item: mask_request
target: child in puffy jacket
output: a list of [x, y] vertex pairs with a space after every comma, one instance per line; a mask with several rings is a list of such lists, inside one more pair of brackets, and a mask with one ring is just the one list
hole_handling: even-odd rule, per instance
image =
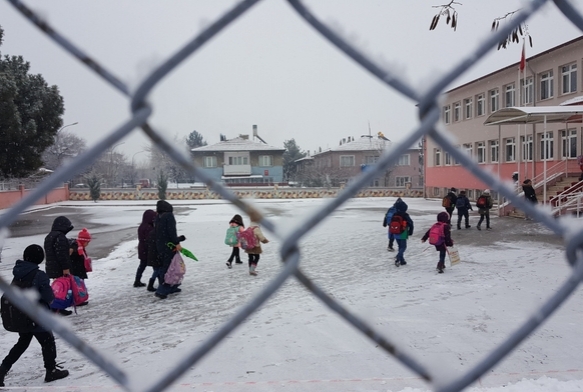
[[447, 251], [447, 247], [453, 246], [453, 241], [451, 237], [451, 227], [449, 223], [450, 217], [447, 212], [440, 212], [437, 216], [437, 222], [424, 235], [421, 240], [424, 243], [429, 239], [431, 231], [435, 227], [441, 226], [440, 230], [441, 232], [437, 243], [433, 244], [439, 253], [439, 260], [437, 265], [437, 269], [439, 273], [443, 273], [445, 268], [445, 256]]
[[[236, 242], [236, 232], [242, 231], [245, 227], [243, 222], [243, 218], [237, 213], [229, 222], [229, 227], [226, 240], [227, 244], [232, 247], [232, 251], [230, 256], [226, 264], [230, 270], [234, 259], [236, 264], [241, 264], [243, 263], [240, 258], [240, 245], [237, 239]], [[235, 238], [231, 238], [234, 237], [230, 234], [235, 234]]]
[[270, 241], [264, 236], [258, 223], [252, 221], [250, 227], [253, 227], [253, 229], [257, 244], [256, 246], [250, 249], [246, 249], [245, 251], [248, 255], [249, 273], [251, 275], [256, 276], [257, 274], [256, 268], [259, 261], [262, 250], [261, 243], [267, 244]]

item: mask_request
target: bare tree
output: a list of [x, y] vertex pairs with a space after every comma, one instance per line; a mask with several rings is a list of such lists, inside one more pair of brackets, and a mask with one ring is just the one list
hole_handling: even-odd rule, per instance
[[45, 150], [42, 155], [42, 160], [46, 168], [53, 170], [55, 170], [68, 160], [77, 156], [86, 149], [86, 144], [85, 140], [67, 131], [63, 131], [57, 133], [54, 137], [54, 143]]

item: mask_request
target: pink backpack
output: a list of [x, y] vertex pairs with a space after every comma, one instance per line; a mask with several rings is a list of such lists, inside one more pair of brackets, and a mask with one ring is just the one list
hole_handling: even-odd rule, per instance
[[438, 246], [442, 244], [445, 240], [444, 227], [445, 223], [443, 222], [437, 222], [430, 228], [429, 235], [429, 243], [432, 245]]
[[186, 271], [185, 264], [180, 254], [180, 252], [176, 252], [174, 255], [169, 267], [164, 277], [164, 283], [171, 285], [176, 285], [181, 284]]
[[251, 226], [246, 229], [242, 231], [236, 233], [237, 237], [239, 240], [241, 248], [245, 250], [251, 249], [257, 247], [257, 241], [254, 230], [256, 226]]
[[87, 289], [83, 279], [76, 276], [71, 275], [71, 290], [72, 292], [74, 305], [78, 306], [82, 303], [88, 301], [89, 297]]
[[74, 303], [71, 285], [71, 278], [63, 276], [54, 280], [51, 285], [54, 295], [54, 300], [50, 305], [52, 309], [65, 309], [73, 305]]

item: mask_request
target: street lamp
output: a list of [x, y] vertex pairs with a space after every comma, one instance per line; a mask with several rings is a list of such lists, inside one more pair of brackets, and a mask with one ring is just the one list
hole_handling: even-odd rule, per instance
[[57, 132], [58, 135], [64, 128], [69, 127], [75, 125], [79, 124], [77, 123], [79, 122], [73, 122], [75, 123], [68, 124], [61, 127]]

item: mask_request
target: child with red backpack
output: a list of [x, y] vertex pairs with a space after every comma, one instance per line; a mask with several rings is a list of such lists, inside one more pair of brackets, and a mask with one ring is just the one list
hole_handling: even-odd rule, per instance
[[438, 273], [443, 273], [445, 268], [445, 255], [447, 251], [447, 247], [453, 246], [453, 241], [451, 237], [451, 227], [449, 223], [450, 218], [448, 212], [440, 212], [437, 216], [437, 221], [424, 235], [421, 240], [424, 244], [429, 238], [429, 243], [435, 246], [437, 252], [439, 250], [439, 260], [437, 266]]
[[413, 222], [407, 212], [408, 206], [403, 200], [399, 199], [395, 203], [396, 212], [394, 214], [389, 225], [389, 233], [393, 234], [398, 246], [398, 252], [394, 262], [396, 266], [407, 264], [404, 258], [404, 254], [407, 248], [407, 240], [409, 236], [413, 235], [413, 228], [414, 230]]
[[[258, 275], [257, 274], [256, 268], [259, 261], [262, 250], [261, 243], [267, 244], [270, 241], [263, 235], [262, 231], [257, 222], [251, 222], [249, 228], [244, 231], [237, 233], [242, 247], [248, 255], [249, 274], [254, 276]], [[246, 246], [246, 240], [245, 236], [251, 230], [253, 235], [252, 240], [254, 240], [253, 246]]]

